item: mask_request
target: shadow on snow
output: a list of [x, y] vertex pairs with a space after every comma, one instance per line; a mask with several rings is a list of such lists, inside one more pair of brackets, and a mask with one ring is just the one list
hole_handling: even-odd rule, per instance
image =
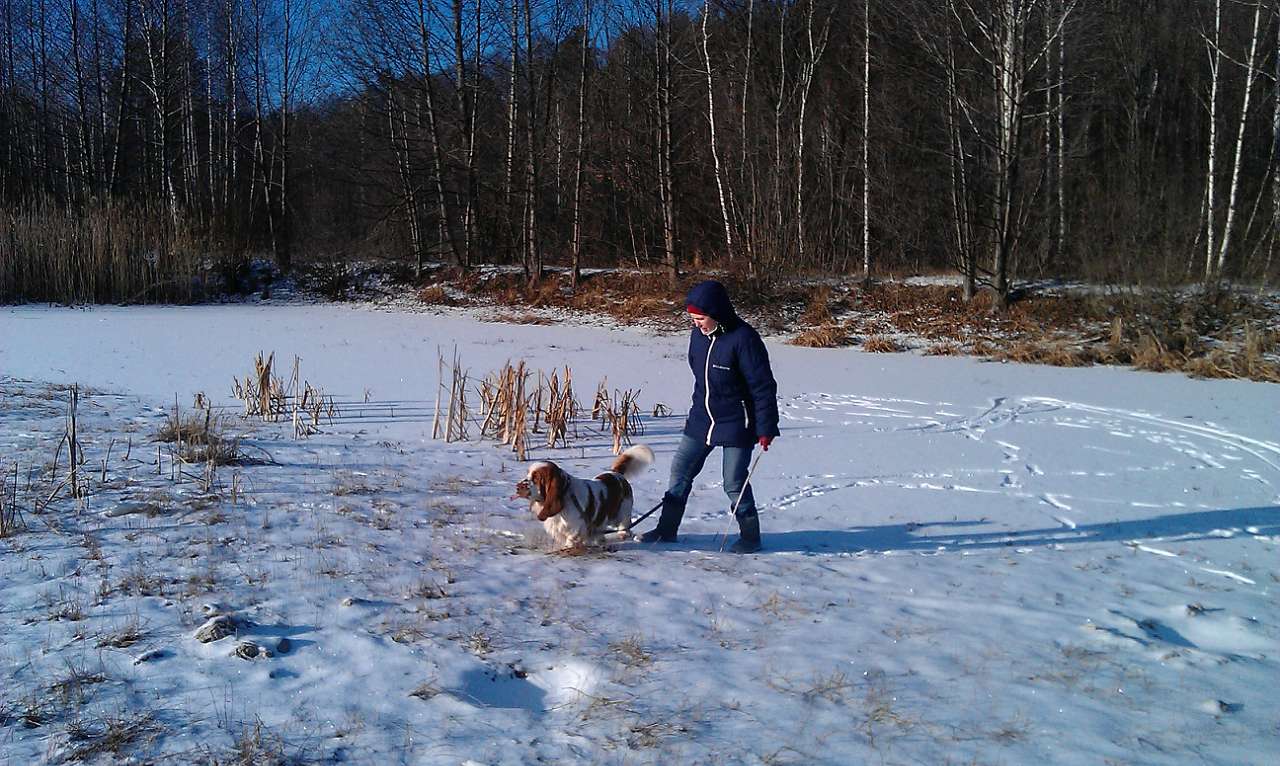
[[[1006, 548], [1063, 546], [1075, 544], [1137, 541], [1172, 538], [1179, 542], [1235, 536], [1239, 534], [1270, 536], [1280, 535], [1280, 505], [1174, 514], [1151, 518], [1077, 525], [1074, 529], [1064, 526], [1019, 530], [984, 531], [992, 522], [985, 520], [897, 524], [838, 530], [796, 530], [769, 533], [767, 513], [763, 517], [765, 553], [867, 553], [964, 551]], [[680, 541], [675, 547], [696, 550], [719, 551], [722, 537], [718, 534], [680, 535]]]

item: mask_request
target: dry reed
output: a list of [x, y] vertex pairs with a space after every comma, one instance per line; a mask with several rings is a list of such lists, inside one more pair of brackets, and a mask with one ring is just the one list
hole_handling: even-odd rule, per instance
[[625, 446], [633, 443], [632, 435], [643, 434], [644, 428], [637, 402], [639, 390], [629, 390], [615, 393], [613, 400], [614, 404], [605, 410], [605, 418], [610, 428], [613, 453], [620, 454]]
[[300, 358], [295, 356], [290, 378], [287, 383], [274, 373], [274, 352], [264, 357], [261, 351], [254, 358], [254, 374], [241, 380], [233, 376], [233, 396], [244, 403], [246, 416], [255, 416], [269, 422], [276, 422], [287, 415], [293, 424], [295, 438], [303, 438], [319, 432], [322, 419], [327, 419], [331, 424], [338, 415], [338, 409], [334, 398], [302, 378], [300, 374]]
[[832, 292], [830, 287], [824, 285], [817, 288], [808, 301], [805, 309], [799, 319], [801, 325], [813, 327], [833, 324], [833, 319], [831, 311], [831, 300]]
[[850, 345], [852, 341], [845, 327], [834, 324], [821, 325], [801, 332], [788, 342], [793, 345], [814, 348], [832, 348]]
[[[549, 449], [569, 446], [571, 432], [576, 437], [575, 423], [584, 411], [574, 392], [572, 371], [568, 366], [550, 373], [530, 370], [522, 359], [514, 365], [509, 361], [500, 370], [481, 379], [475, 389], [480, 399], [479, 436], [510, 446], [520, 460], [526, 460], [530, 437], [545, 433], [544, 446]], [[591, 412], [591, 422], [599, 421], [601, 430], [607, 429], [613, 440], [615, 454], [645, 429], [638, 402], [639, 390], [615, 391], [611, 396], [603, 380], [598, 386]], [[440, 383], [432, 438], [467, 438], [466, 423], [471, 417], [465, 405], [466, 378], [456, 354], [447, 374], [444, 357], [439, 360]], [[443, 382], [451, 374], [455, 384], [446, 388]], [[665, 405], [657, 405], [654, 413], [669, 412]]]
[[17, 492], [19, 480], [17, 463], [15, 463], [12, 473], [13, 477], [11, 489], [6, 493], [6, 479], [8, 474], [6, 469], [0, 464], [0, 539], [6, 538], [24, 529], [26, 525], [17, 502]]
[[0, 302], [47, 301], [78, 303], [157, 302], [189, 302], [206, 296], [225, 256], [209, 259], [209, 249], [186, 223], [148, 205], [109, 203], [71, 210], [44, 197], [19, 206], [0, 208], [0, 215], [6, 222], [7, 236], [0, 238]]
[[961, 355], [963, 351], [962, 347], [958, 344], [947, 340], [946, 342], [936, 343], [929, 346], [922, 353], [928, 356], [952, 356]]
[[1062, 343], [1041, 343], [1030, 341], [1018, 341], [996, 354], [995, 358], [1001, 361], [1009, 361], [1023, 363], [1043, 364], [1062, 367], [1078, 367], [1092, 365], [1094, 356], [1087, 352]]
[[904, 351], [905, 347], [894, 339], [884, 336], [872, 336], [867, 338], [863, 341], [862, 346], [865, 351], [877, 353], [894, 353]]

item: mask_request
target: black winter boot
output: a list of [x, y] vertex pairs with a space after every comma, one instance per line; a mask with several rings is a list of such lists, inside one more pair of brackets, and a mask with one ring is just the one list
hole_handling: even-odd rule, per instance
[[638, 540], [643, 543], [667, 542], [672, 543], [677, 542], [677, 531], [682, 519], [685, 509], [685, 504], [675, 497], [669, 494], [664, 494], [658, 524], [654, 529], [639, 535]]
[[740, 538], [729, 547], [731, 552], [741, 554], [755, 553], [762, 549], [761, 537], [758, 514], [753, 512], [739, 516], [738, 521], [740, 529]]

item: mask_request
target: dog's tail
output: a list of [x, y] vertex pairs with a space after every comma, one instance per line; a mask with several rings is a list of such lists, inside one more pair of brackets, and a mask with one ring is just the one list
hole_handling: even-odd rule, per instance
[[618, 473], [629, 479], [643, 471], [654, 462], [654, 452], [646, 445], [636, 445], [625, 450], [616, 458], [611, 467], [611, 471]]

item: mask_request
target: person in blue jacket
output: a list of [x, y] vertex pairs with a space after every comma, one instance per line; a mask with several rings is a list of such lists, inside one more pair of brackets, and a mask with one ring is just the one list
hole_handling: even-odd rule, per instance
[[764, 343], [756, 330], [737, 316], [725, 286], [710, 279], [692, 286], [685, 305], [694, 326], [691, 331], [688, 358], [694, 377], [692, 404], [671, 469], [669, 487], [663, 498], [660, 517], [656, 528], [640, 536], [641, 542], [674, 542], [694, 481], [714, 447], [722, 448], [723, 486], [731, 504], [741, 498], [735, 513], [741, 535], [730, 549], [737, 553], [752, 553], [762, 549], [759, 521], [751, 487], [746, 484], [753, 449], [757, 444], [766, 451], [778, 434], [777, 387]]

